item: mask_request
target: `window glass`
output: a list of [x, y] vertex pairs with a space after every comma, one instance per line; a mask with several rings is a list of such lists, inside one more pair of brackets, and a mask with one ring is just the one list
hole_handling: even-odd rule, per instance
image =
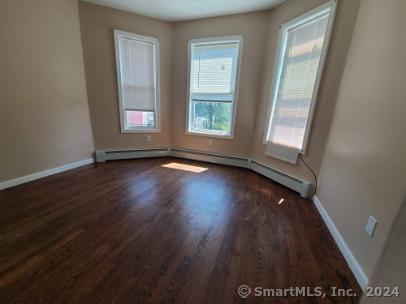
[[157, 69], [157, 49], [158, 41], [157, 39], [119, 31], [115, 31], [115, 37], [119, 93], [122, 127], [123, 131], [154, 130], [158, 129], [157, 114], [158, 110]]
[[190, 43], [190, 63], [189, 96], [188, 131], [194, 133], [210, 134], [224, 136], [230, 136], [232, 133], [233, 117], [235, 102], [235, 95], [237, 75], [240, 40], [225, 40], [216, 42], [212, 41], [196, 42]]

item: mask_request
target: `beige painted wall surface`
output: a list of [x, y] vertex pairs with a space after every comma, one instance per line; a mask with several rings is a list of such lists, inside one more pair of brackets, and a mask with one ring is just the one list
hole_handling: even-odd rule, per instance
[[[265, 40], [266, 23], [268, 12], [259, 12], [222, 17], [175, 23], [174, 28], [173, 40], [174, 50], [172, 58], [173, 62], [172, 81], [172, 113], [171, 117], [172, 129], [172, 146], [175, 147], [214, 152], [233, 156], [250, 157], [253, 132], [255, 125], [255, 117], [262, 70]], [[185, 134], [186, 122], [188, 42], [191, 39], [233, 35], [242, 35], [244, 40], [243, 45], [240, 78], [239, 94], [237, 102], [237, 109], [234, 139], [226, 139], [212, 138], [213, 146], [208, 145], [208, 137]]]
[[[268, 102], [268, 92], [271, 82], [279, 25], [325, 2], [325, 0], [316, 0], [306, 1], [291, 0], [273, 10], [175, 23], [173, 24], [137, 15], [79, 1], [86, 74], [91, 117], [94, 139], [96, 148], [139, 148], [168, 146], [213, 152], [232, 156], [249, 157], [253, 156], [257, 160], [297, 176], [309, 178], [309, 173], [300, 166], [293, 166], [265, 156], [262, 140]], [[187, 72], [187, 46], [190, 39], [230, 35], [242, 35], [244, 39], [243, 45], [234, 139], [212, 138], [213, 146], [208, 145], [209, 137], [186, 134]], [[113, 38], [111, 31], [116, 28], [161, 38], [161, 83], [162, 129], [161, 133], [153, 133], [153, 143], [147, 144], [145, 134], [120, 134]], [[359, 0], [341, 0], [339, 6], [331, 47], [327, 60], [325, 76], [322, 81], [319, 101], [309, 146], [307, 160], [318, 172], [332, 116], [337, 92], [350, 40]]]
[[[360, 0], [339, 0], [334, 25], [319, 91], [315, 113], [305, 157], [306, 162], [318, 173], [319, 171], [333, 115], [337, 94], [351, 39]], [[326, 2], [325, 0], [290, 0], [270, 11], [268, 20], [267, 49], [263, 64], [263, 75], [256, 119], [256, 127], [253, 139], [252, 152], [252, 158], [263, 163], [292, 175], [312, 181], [312, 177], [300, 161], [297, 166], [265, 156], [265, 146], [263, 142], [267, 109], [269, 104], [269, 94], [273, 76], [279, 29], [280, 25]]]
[[[170, 129], [169, 118], [170, 114], [171, 76], [172, 28], [171, 23], [114, 9], [79, 1], [79, 7], [87, 86], [95, 149], [112, 148], [116, 149], [128, 148], [167, 147], [170, 143]], [[117, 29], [134, 33], [158, 38], [160, 42], [160, 94], [161, 116], [161, 133], [121, 133], [120, 126], [115, 57], [113, 31]], [[147, 135], [152, 135], [152, 142], [148, 143], [146, 139]]]
[[[406, 179], [406, 93], [405, 89], [406, 53], [406, 36], [404, 32], [406, 25], [404, 14], [406, 10], [406, 1], [402, 0], [383, 1], [379, 0], [362, 0], [356, 25], [339, 93], [332, 127], [322, 165], [320, 177], [321, 181], [318, 197], [324, 206], [368, 276], [377, 261], [392, 224], [406, 193], [405, 183]], [[370, 238], [363, 230], [369, 214], [375, 215], [379, 222], [374, 237]]]
[[0, 160], [0, 181], [11, 179], [91, 157], [93, 146], [86, 92], [79, 23], [77, 0], [40, 0], [36, 1], [2, 0], [0, 4], [0, 37], [1, 41], [0, 54], [0, 135], [1, 139]]
[[406, 303], [406, 294], [403, 289], [406, 285], [406, 264], [404, 260], [406, 255], [406, 240], [405, 236], [406, 226], [406, 200], [405, 200], [391, 230], [382, 254], [377, 265], [374, 270], [370, 286], [377, 287], [382, 287], [387, 286], [393, 288], [397, 286], [400, 290], [399, 297], [366, 297], [365, 294], [360, 304], [402, 304]]

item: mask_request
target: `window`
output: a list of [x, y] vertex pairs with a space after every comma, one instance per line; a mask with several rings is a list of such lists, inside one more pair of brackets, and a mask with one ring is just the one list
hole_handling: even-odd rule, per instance
[[234, 119], [236, 107], [238, 70], [240, 53], [242, 41], [242, 37], [224, 37], [222, 38], [193, 40], [189, 42], [189, 89], [188, 102], [187, 125], [187, 133], [191, 133], [203, 135], [226, 137], [233, 137], [233, 131]]
[[334, 14], [335, 2], [331, 1], [310, 12], [283, 25], [280, 30], [280, 38], [273, 83], [271, 94], [271, 104], [268, 116], [268, 127], [265, 134], [267, 145], [267, 155], [275, 157], [295, 164], [299, 153], [304, 153], [311, 122], [325, 55]]
[[115, 30], [114, 34], [116, 53], [117, 76], [118, 82], [119, 101], [121, 128], [121, 132], [144, 132], [159, 131], [159, 96], [158, 65], [158, 55], [159, 43], [158, 39]]

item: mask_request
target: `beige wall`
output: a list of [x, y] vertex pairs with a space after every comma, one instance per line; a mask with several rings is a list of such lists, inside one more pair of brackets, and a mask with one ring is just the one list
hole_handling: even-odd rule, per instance
[[[107, 148], [142, 148], [150, 146], [168, 146], [213, 152], [233, 156], [250, 157], [299, 177], [309, 178], [309, 174], [301, 165], [295, 166], [265, 156], [262, 140], [268, 103], [268, 93], [271, 82], [279, 25], [325, 2], [325, 0], [312, 0], [306, 1], [290, 0], [272, 10], [182, 22], [170, 23], [117, 10], [79, 1], [83, 45], [91, 118], [96, 149]], [[242, 35], [244, 39], [242, 54], [239, 91], [235, 124], [234, 139], [211, 138], [213, 143], [209, 145], [209, 137], [185, 134], [187, 93], [187, 47], [189, 39], [231, 35]], [[112, 30], [116, 28], [160, 38], [161, 44], [161, 79], [162, 133], [152, 133], [153, 139], [152, 143], [147, 143], [145, 134], [120, 134], [116, 76]], [[319, 100], [306, 159], [318, 173], [332, 116], [341, 75], [350, 41], [359, 1], [340, 0], [331, 46], [327, 60], [325, 73], [321, 85]]]
[[[255, 125], [255, 118], [258, 95], [260, 88], [266, 33], [266, 21], [268, 17], [268, 12], [259, 12], [222, 17], [175, 23], [174, 28], [173, 40], [174, 50], [172, 58], [173, 63], [172, 80], [172, 114], [171, 118], [172, 128], [172, 147], [185, 148], [219, 153], [233, 156], [250, 157], [253, 132]], [[240, 81], [235, 126], [234, 139], [228, 139], [212, 138], [213, 146], [208, 145], [208, 137], [185, 134], [187, 93], [187, 80], [188, 40], [199, 38], [222, 36], [229, 36], [231, 35], [242, 35], [244, 39], [240, 72]]]
[[[405, 184], [406, 178], [406, 93], [405, 89], [406, 53], [406, 36], [404, 32], [406, 25], [404, 14], [406, 10], [406, 2], [402, 0], [383, 1], [379, 0], [362, 0], [351, 45], [340, 88], [331, 131], [324, 157], [320, 177], [321, 181], [318, 197], [333, 220], [355, 256], [368, 276], [380, 255], [383, 245], [406, 192]], [[375, 215], [379, 222], [374, 237], [370, 238], [363, 230], [369, 214]]]
[[[249, 157], [298, 177], [310, 179], [310, 174], [300, 163], [296, 166], [264, 156], [265, 146], [262, 141], [265, 128], [266, 113], [269, 102], [269, 88], [272, 82], [273, 68], [279, 28], [280, 25], [326, 2], [325, 0], [310, 0], [306, 1], [290, 0], [271, 10], [261, 12], [175, 23], [173, 37], [174, 52], [172, 58], [173, 63], [172, 78], [172, 110], [171, 121], [172, 127], [171, 146], [176, 147], [207, 151], [234, 156]], [[209, 146], [207, 137], [185, 134], [187, 91], [187, 44], [189, 39], [218, 36], [238, 35], [243, 34], [244, 40], [241, 70], [234, 139], [212, 138], [214, 144]], [[336, 98], [359, 4], [358, 0], [341, 0], [338, 5], [338, 9], [330, 47], [326, 62], [325, 71], [321, 84], [318, 102], [308, 148], [305, 159], [318, 173], [333, 114]]]
[[77, 0], [42, 0], [34, 1], [12, 0], [1, 0], [0, 5], [0, 37], [1, 41], [0, 54], [0, 136], [1, 140], [0, 157], [0, 181], [11, 179], [91, 157], [93, 146], [86, 93], [81, 44]]
[[[93, 149], [82, 56], [81, 34], [94, 143], [96, 148], [137, 148], [170, 146], [208, 151], [235, 156], [250, 157], [297, 176], [310, 178], [302, 166], [292, 166], [264, 156], [263, 138], [279, 25], [325, 2], [325, 0], [290, 0], [272, 10], [238, 15], [175, 23], [170, 23], [79, 1], [81, 32], [79, 28], [78, 4], [75, 0], [43, 1], [2, 0], [0, 4], [0, 35], [2, 42], [0, 64], [1, 103], [0, 126], [2, 144], [0, 155], [0, 181], [10, 179], [90, 157]], [[320, 175], [319, 198], [368, 276], [378, 258], [405, 193], [404, 182], [406, 178], [406, 119], [406, 94], [404, 88], [406, 40], [403, 30], [406, 26], [403, 14], [406, 10], [406, 2], [402, 0], [362, 0], [353, 37], [352, 34], [359, 6], [359, 0], [339, 0], [338, 10], [321, 86], [306, 159]], [[207, 137], [185, 135], [187, 55], [188, 39], [241, 34], [244, 38], [240, 83], [234, 139], [213, 139], [213, 145], [209, 146]], [[120, 134], [113, 35], [113, 28], [160, 38], [161, 133], [151, 133], [153, 142], [147, 143], [145, 134]], [[379, 222], [374, 238], [369, 238], [362, 230], [369, 214], [375, 215]]]
[[[171, 80], [172, 27], [171, 23], [114, 9], [79, 1], [80, 18], [89, 103], [94, 141], [96, 149], [111, 148], [117, 149], [126, 148], [168, 147], [170, 143], [170, 129], [169, 118], [170, 114]], [[161, 133], [121, 133], [120, 128], [118, 97], [113, 32], [114, 28], [121, 30], [158, 38], [160, 42], [160, 95], [161, 117]], [[152, 135], [152, 142], [148, 143], [146, 139], [147, 135]]]
[[[354, 25], [359, 4], [359, 0], [339, 0], [338, 2], [335, 20], [319, 92], [316, 109], [308, 143], [305, 160], [317, 173], [319, 170], [329, 131], [336, 101], [337, 93], [341, 79], [342, 73], [351, 39]], [[325, 0], [290, 0], [270, 11], [268, 20], [267, 49], [263, 64], [264, 69], [256, 119], [256, 127], [253, 139], [252, 152], [252, 158], [256, 160], [295, 176], [312, 180], [311, 176], [300, 161], [296, 166], [264, 155], [265, 149], [263, 142], [267, 109], [268, 109], [270, 88], [272, 81], [278, 37], [278, 30], [280, 25], [326, 2]]]
[[405, 200], [391, 230], [382, 254], [377, 265], [374, 269], [370, 286], [377, 287], [382, 287], [387, 286], [392, 288], [399, 287], [400, 291], [399, 297], [366, 297], [365, 294], [360, 304], [402, 304], [406, 303], [406, 294], [404, 291], [404, 286], [406, 286], [406, 265], [405, 261], [406, 251], [406, 239], [404, 235], [406, 230], [406, 200]]
[[[169, 146], [209, 151], [227, 155], [250, 157], [298, 176], [308, 176], [301, 166], [292, 166], [265, 156], [262, 141], [266, 111], [268, 104], [268, 92], [271, 81], [279, 25], [321, 4], [325, 0], [312, 0], [306, 1], [290, 0], [273, 10], [176, 23], [170, 23], [151, 18], [79, 1], [79, 11], [88, 96], [94, 143], [96, 149], [109, 149], [159, 147]], [[225, 139], [213, 138], [213, 146], [208, 145], [208, 137], [185, 134], [187, 69], [187, 43], [189, 39], [216, 36], [240, 35], [244, 36], [244, 42], [236, 118], [234, 139]], [[145, 133], [131, 134], [121, 134], [120, 129], [113, 36], [113, 29], [119, 29], [160, 38], [161, 118], [162, 132], [152, 134], [152, 143], [147, 142]], [[320, 96], [309, 146], [307, 159], [314, 168], [318, 170], [335, 103], [335, 98], [342, 71], [356, 13], [358, 1], [341, 0], [329, 55], [327, 59], [326, 72], [321, 85]], [[83, 61], [79, 59], [69, 67], [76, 67]], [[83, 85], [83, 79], [77, 77], [72, 79]]]

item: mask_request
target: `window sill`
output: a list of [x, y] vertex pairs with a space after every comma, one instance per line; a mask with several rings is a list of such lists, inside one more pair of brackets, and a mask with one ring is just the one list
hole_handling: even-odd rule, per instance
[[206, 133], [195, 131], [186, 131], [185, 134], [188, 135], [197, 136], [210, 137], [214, 138], [229, 139], [234, 139], [234, 136], [231, 134], [224, 134], [224, 135], [220, 133], [219, 134], [213, 133]]
[[123, 129], [122, 128], [121, 133], [159, 133], [160, 131], [160, 129], [150, 129], [144, 128], [146, 129]]

